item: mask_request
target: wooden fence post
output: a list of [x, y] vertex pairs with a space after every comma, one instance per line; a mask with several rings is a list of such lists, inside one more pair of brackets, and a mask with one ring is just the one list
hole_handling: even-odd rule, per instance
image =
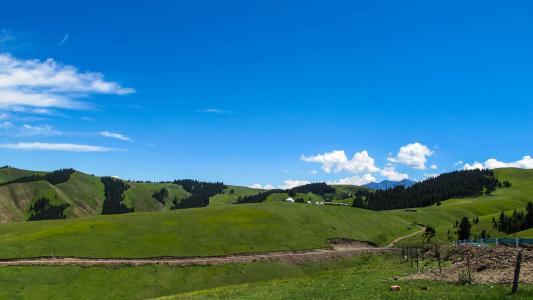
[[438, 244], [437, 242], [435, 246], [436, 248], [436, 254], [438, 262], [439, 271], [442, 275], [441, 262], [440, 252], [439, 249]]
[[513, 283], [512, 290], [512, 294], [516, 293], [518, 289], [518, 285], [520, 272], [522, 256], [522, 250], [520, 250], [517, 255], [515, 267]]
[[467, 253], [467, 261], [468, 275], [468, 279], [470, 285], [472, 282], [471, 276], [470, 263], [469, 255]]
[[419, 250], [417, 247], [416, 252], [416, 263], [417, 273], [419, 270]]

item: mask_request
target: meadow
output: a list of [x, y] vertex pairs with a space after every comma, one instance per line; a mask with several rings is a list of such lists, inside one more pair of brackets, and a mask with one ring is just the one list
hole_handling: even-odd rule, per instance
[[112, 257], [207, 256], [272, 251], [310, 249], [327, 247], [326, 239], [342, 237], [385, 245], [396, 237], [405, 235], [416, 230], [410, 223], [397, 217], [392, 217], [383, 212], [375, 212], [352, 208], [323, 206], [279, 202], [218, 206], [151, 213], [135, 213], [120, 215], [110, 215], [85, 218], [31, 222], [12, 223], [0, 225], [0, 258], [51, 256]]

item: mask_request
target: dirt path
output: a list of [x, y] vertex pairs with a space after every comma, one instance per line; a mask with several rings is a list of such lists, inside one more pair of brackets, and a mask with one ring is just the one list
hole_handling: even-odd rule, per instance
[[23, 266], [44, 265], [48, 266], [53, 265], [76, 266], [105, 266], [128, 265], [132, 266], [151, 265], [158, 264], [176, 266], [207, 265], [216, 265], [234, 263], [246, 263], [262, 261], [284, 261], [291, 262], [314, 261], [320, 261], [342, 257], [346, 257], [366, 253], [390, 253], [398, 250], [391, 248], [361, 247], [351, 247], [344, 245], [330, 249], [321, 249], [305, 251], [291, 252], [273, 252], [257, 254], [250, 254], [210, 257], [173, 258], [175, 257], [163, 258], [113, 259], [62, 257], [58, 258], [47, 257], [37, 258], [6, 260], [0, 260], [0, 266]]
[[21, 259], [12, 259], [0, 260], [0, 267], [5, 266], [49, 266], [53, 265], [72, 266], [114, 266], [123, 265], [136, 266], [160, 264], [161, 265], [182, 266], [205, 265], [217, 265], [235, 263], [246, 263], [262, 261], [280, 261], [291, 262], [320, 261], [345, 257], [367, 253], [388, 253], [397, 252], [399, 249], [392, 248], [393, 244], [401, 240], [422, 232], [425, 228], [421, 230], [398, 238], [385, 247], [372, 247], [360, 242], [343, 243], [331, 245], [332, 248], [317, 249], [313, 250], [269, 252], [262, 253], [207, 257], [183, 257], [139, 258], [90, 258], [68, 257], [44, 257]]
[[426, 227], [421, 227], [421, 229], [420, 230], [407, 235], [403, 236], [397, 238], [387, 245], [387, 247], [393, 247], [395, 243], [396, 243], [404, 239], [411, 237], [420, 233], [423, 233], [425, 231]]

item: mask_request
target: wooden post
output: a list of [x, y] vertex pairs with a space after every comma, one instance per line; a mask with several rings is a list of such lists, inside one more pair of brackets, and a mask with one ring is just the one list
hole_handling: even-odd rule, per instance
[[512, 290], [512, 294], [516, 293], [518, 289], [518, 285], [520, 272], [522, 256], [522, 250], [520, 250], [517, 255], [515, 267], [513, 283]]
[[419, 250], [417, 247], [416, 252], [416, 263], [417, 273], [419, 270]]
[[441, 262], [440, 252], [439, 249], [438, 244], [437, 242], [435, 246], [436, 248], [436, 254], [438, 262], [439, 271], [442, 275]]
[[470, 285], [472, 282], [471, 276], [470, 263], [469, 255], [467, 253], [467, 261], [468, 275], [468, 279]]
[[516, 238], [515, 241], [516, 248], [520, 247], [519, 246], [519, 238]]
[[413, 259], [412, 248], [409, 248], [409, 253], [411, 265], [412, 268], [413, 266]]

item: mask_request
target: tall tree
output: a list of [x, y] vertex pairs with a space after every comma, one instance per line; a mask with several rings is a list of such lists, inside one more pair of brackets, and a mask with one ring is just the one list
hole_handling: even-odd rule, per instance
[[458, 233], [458, 239], [461, 240], [466, 240], [470, 239], [471, 233], [471, 228], [472, 226], [468, 218], [464, 216], [459, 224]]

